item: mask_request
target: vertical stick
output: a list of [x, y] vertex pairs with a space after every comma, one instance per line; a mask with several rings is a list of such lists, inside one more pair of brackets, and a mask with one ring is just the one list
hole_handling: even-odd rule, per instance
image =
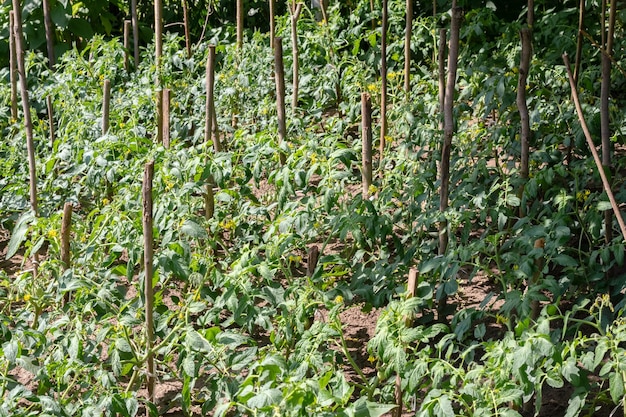
[[438, 73], [439, 95], [439, 106], [440, 116], [439, 129], [443, 131], [443, 119], [445, 99], [445, 60], [446, 44], [447, 32], [445, 28], [440, 28], [439, 32], [438, 55]]
[[102, 106], [103, 110], [102, 117], [102, 135], [106, 135], [108, 131], [109, 127], [110, 113], [110, 102], [111, 88], [109, 79], [105, 79], [103, 86], [103, 99]]
[[16, 39], [14, 34], [15, 30], [15, 13], [11, 10], [9, 13], [9, 22], [10, 30], [9, 37], [10, 59], [10, 71], [11, 93], [11, 111], [12, 119], [17, 120], [18, 115], [17, 92], [18, 68], [17, 60]]
[[219, 150], [220, 152], [223, 148], [223, 143], [221, 142], [218, 125], [217, 121], [217, 117], [214, 103], [213, 105], [212, 120], [212, 139], [214, 144], [218, 143], [219, 145]]
[[163, 93], [161, 89], [161, 68], [162, 46], [162, 0], [154, 0], [154, 14], [155, 52], [155, 62], [156, 66], [155, 85], [157, 92], [157, 124], [156, 143], [163, 143]]
[[[283, 54], [282, 37], [276, 37], [275, 40], [274, 50], [275, 72], [276, 98], [278, 121], [278, 131], [279, 147], [283, 144], [286, 139], [286, 129], [285, 96], [284, 66], [283, 61]], [[279, 157], [281, 165], [285, 165], [286, 157], [282, 149], [279, 152]]]
[[133, 32], [133, 44], [134, 48], [133, 49], [134, 55], [135, 69], [139, 66], [139, 32], [138, 23], [137, 4], [137, 0], [131, 0], [131, 17]]
[[244, 7], [243, 0], [236, 0], [236, 35], [237, 33], [236, 43], [237, 49], [241, 49], [243, 42], [243, 36], [244, 14]]
[[36, 173], [35, 150], [33, 136], [33, 126], [30, 111], [29, 98], [24, 59], [24, 43], [22, 31], [20, 0], [13, 0], [14, 24], [14, 30], [13, 34], [15, 41], [16, 49], [17, 65], [20, 82], [20, 87], [24, 124], [26, 132], [30, 184], [30, 200], [31, 208], [36, 216], [38, 215], [37, 190]]
[[372, 125], [371, 114], [372, 110], [371, 105], [371, 98], [369, 94], [364, 91], [361, 95], [362, 134], [362, 194], [364, 199], [368, 198], [369, 194], [369, 189], [372, 184], [372, 132], [371, 123]]
[[270, 19], [269, 23], [270, 29], [270, 47], [272, 48], [274, 47], [275, 29], [275, 0], [269, 0], [269, 9]]
[[[146, 353], [148, 401], [154, 403], [155, 397], [155, 379], [154, 356], [152, 350], [154, 338], [154, 331], [153, 310], [154, 306], [153, 283], [153, 212], [152, 183], [154, 171], [154, 161], [149, 161], [145, 167], [142, 191], [143, 201], [143, 213], [142, 218], [144, 241], [144, 288], [146, 327]], [[148, 410], [146, 416], [149, 417]]]
[[130, 20], [124, 20], [123, 33], [124, 60], [124, 69], [128, 72], [130, 68], [129, 62], [130, 60], [129, 56], [130, 52], [130, 33], [132, 24]]
[[[452, 19], [451, 24], [449, 48], [447, 81], [446, 85], [444, 103], [444, 128], [443, 141], [441, 150], [440, 173], [440, 211], [443, 216], [448, 208], [450, 174], [450, 160], [452, 141], [454, 132], [453, 106], [459, 48], [459, 36], [461, 16], [461, 9], [456, 6], [456, 0], [453, 0]], [[444, 218], [439, 225], [439, 240], [438, 255], [445, 255], [448, 244], [448, 237], [447, 222]], [[443, 321], [445, 317], [445, 311], [447, 303], [448, 294], [444, 291], [437, 307], [438, 313], [438, 320]]]
[[[71, 267], [70, 237], [72, 210], [72, 203], [66, 202], [64, 206], [62, 218], [61, 233], [60, 240], [61, 238], [60, 252], [63, 272]], [[64, 304], [69, 303], [70, 293], [66, 292], [64, 295], [63, 300]]]
[[[520, 34], [522, 47], [521, 52], [517, 90], [517, 98], [516, 96], [517, 105], [520, 116], [521, 129], [520, 136], [521, 155], [520, 168], [520, 175], [522, 179], [522, 183], [518, 192], [518, 197], [522, 198], [525, 184], [529, 177], [529, 164], [530, 142], [532, 133], [530, 127], [529, 112], [526, 100], [526, 93], [527, 79], [529, 72], [532, 53], [532, 33], [529, 27], [521, 29]], [[519, 210], [521, 217], [525, 216], [525, 208], [521, 204]]]
[[413, 0], [406, 0], [406, 14], [405, 31], [404, 70], [404, 87], [406, 95], [406, 100], [409, 101], [410, 85], [411, 54], [411, 44], [413, 9]]
[[184, 29], [187, 57], [190, 58], [192, 53], [191, 50], [191, 44], [189, 26], [189, 20], [188, 5], [187, 0], [182, 0], [183, 14]]
[[163, 146], [168, 149], [170, 145], [170, 95], [171, 89], [167, 88], [162, 91], [162, 105], [163, 123], [162, 134]]
[[[213, 125], [215, 109], [214, 98], [215, 70], [215, 55], [216, 49], [215, 45], [209, 45], [209, 52], [206, 63], [205, 76], [206, 88], [207, 92], [205, 106], [205, 142], [207, 142], [211, 139], [211, 135], [213, 131]], [[221, 152], [221, 145], [219, 142], [219, 136], [212, 139], [214, 140], [213, 145], [215, 152]]]
[[299, 57], [298, 46], [297, 23], [302, 9], [303, 3], [296, 4], [294, 0], [292, 0], [289, 8], [290, 12], [291, 29], [292, 51], [292, 59], [293, 63], [292, 66], [293, 73], [292, 103], [292, 113], [295, 112], [297, 105], [299, 90], [299, 63], [298, 61]]
[[54, 41], [54, 27], [52, 23], [51, 17], [50, 6], [50, 0], [43, 0], [42, 4], [44, 19], [44, 24], [46, 36], [47, 51], [48, 57], [48, 65], [50, 69], [54, 69], [55, 64]]
[[49, 136], [51, 147], [52, 148], [54, 147], [55, 135], [55, 129], [54, 116], [52, 98], [49, 94], [46, 98], [47, 109], [49, 122]]
[[583, 34], [584, 28], [585, 6], [585, 0], [579, 0], [579, 19], [577, 40], [576, 55], [575, 65], [574, 72], [574, 80], [576, 85], [578, 84], [578, 80], [582, 58], [582, 52]]
[[156, 143], [163, 144], [163, 119], [164, 121], [163, 114], [163, 89], [158, 89], [156, 93], [156, 115], [157, 121]]
[[307, 275], [308, 277], [312, 277], [316, 269], [319, 257], [319, 249], [317, 245], [314, 245], [309, 248], [308, 252], [307, 261]]
[[388, 0], [382, 0], [382, 25], [381, 48], [381, 98], [380, 121], [380, 138], [379, 145], [380, 143], [379, 156], [381, 162], [383, 160], [387, 131], [387, 51], [387, 40], [388, 18]]

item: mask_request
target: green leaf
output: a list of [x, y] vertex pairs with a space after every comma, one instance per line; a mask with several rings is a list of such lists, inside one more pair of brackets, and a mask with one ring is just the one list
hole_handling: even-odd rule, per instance
[[597, 207], [598, 211], [602, 211], [611, 210], [612, 208], [610, 201], [600, 201], [599, 203], [598, 201]]
[[181, 228], [181, 233], [190, 237], [195, 238], [206, 238], [207, 234], [206, 230], [200, 226], [200, 225], [193, 221], [188, 219], [184, 223]]
[[624, 392], [624, 383], [621, 372], [612, 372], [609, 378], [610, 394], [613, 401], [616, 404], [623, 400]]
[[355, 417], [379, 417], [398, 407], [394, 404], [381, 404], [368, 401], [358, 401], [355, 405]]
[[264, 389], [259, 393], [248, 400], [247, 404], [249, 408], [256, 409], [260, 409], [267, 406], [280, 402], [282, 397], [282, 392], [275, 388], [270, 389]]
[[559, 254], [552, 259], [557, 265], [568, 267], [575, 267], [579, 265], [578, 261], [575, 260], [575, 259], [568, 255], [564, 254]]
[[200, 334], [196, 330], [190, 329], [186, 332], [185, 342], [192, 350], [202, 352], [209, 352], [211, 349], [211, 344]]
[[7, 250], [5, 257], [7, 260], [14, 256], [17, 252], [22, 243], [26, 240], [26, 238], [30, 225], [35, 221], [35, 217], [31, 211], [30, 211], [23, 214], [18, 220], [15, 226], [8, 245]]

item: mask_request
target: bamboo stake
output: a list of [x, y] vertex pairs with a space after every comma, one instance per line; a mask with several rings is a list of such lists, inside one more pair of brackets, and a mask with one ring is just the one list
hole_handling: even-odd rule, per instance
[[102, 136], [106, 135], [109, 129], [110, 111], [110, 107], [111, 87], [109, 79], [105, 79], [103, 86], [103, 99], [102, 106], [103, 110], [102, 117]]
[[130, 66], [129, 62], [130, 60], [129, 56], [130, 50], [130, 34], [132, 22], [129, 20], [124, 20], [123, 31], [123, 36], [124, 58], [124, 68], [126, 72], [129, 72]]
[[289, 8], [290, 12], [292, 49], [292, 79], [293, 86], [292, 89], [292, 113], [294, 112], [297, 106], [299, 89], [299, 65], [298, 58], [299, 60], [298, 44], [297, 23], [304, 3], [295, 3], [296, 0], [292, 0]]
[[410, 89], [410, 85], [411, 53], [411, 38], [412, 32], [413, 10], [413, 0], [406, 0], [406, 14], [405, 33], [404, 66], [404, 88], [406, 95], [406, 100], [409, 101]]
[[131, 19], [133, 31], [133, 47], [134, 45], [133, 51], [134, 55], [135, 69], [139, 66], [139, 32], [138, 23], [137, 4], [137, 0], [131, 0]]
[[19, 75], [23, 114], [26, 133], [28, 160], [29, 167], [30, 189], [29, 191], [31, 208], [36, 216], [38, 215], [37, 190], [36, 173], [35, 151], [33, 135], [33, 126], [30, 112], [29, 97], [24, 59], [24, 43], [22, 31], [21, 12], [20, 0], [13, 0], [14, 24], [14, 30], [13, 34], [15, 41], [18, 73]]
[[602, 164], [584, 117], [582, 109], [570, 67], [569, 59], [566, 53], [562, 55], [567, 71], [572, 95], [580, 123], [598, 170], [602, 181], [605, 192], [606, 192], [619, 225], [624, 240], [626, 240], [626, 224], [625, 224], [606, 175], [603, 168]]
[[[283, 54], [282, 37], [276, 37], [275, 40], [274, 50], [275, 72], [276, 96], [276, 100], [278, 120], [278, 135], [279, 145], [281, 148], [286, 139], [287, 134], [286, 125], [285, 98], [285, 88], [284, 73]], [[286, 161], [286, 156], [282, 149], [279, 152], [279, 157], [281, 165], [284, 165]]]
[[388, 0], [382, 0], [382, 20], [381, 53], [381, 97], [380, 120], [380, 125], [379, 156], [381, 163], [384, 156], [384, 151], [386, 143], [387, 127], [387, 41], [388, 19]]
[[372, 114], [371, 98], [369, 94], [364, 91], [361, 95], [362, 136], [362, 195], [364, 199], [368, 198], [370, 186], [372, 185], [373, 170], [372, 163], [372, 121], [371, 112]]
[[163, 117], [162, 138], [164, 148], [169, 148], [170, 144], [170, 95], [171, 91], [168, 87], [162, 90], [162, 111]]
[[[143, 201], [143, 213], [142, 217], [144, 241], [144, 288], [146, 327], [146, 356], [148, 401], [154, 403], [155, 399], [155, 377], [154, 354], [152, 350], [154, 343], [154, 326], [153, 313], [154, 305], [153, 282], [153, 209], [152, 186], [154, 171], [154, 161], [149, 161], [145, 167], [142, 191]], [[147, 410], [145, 416], [150, 417]]]
[[49, 136], [51, 147], [52, 148], [54, 147], [55, 135], [55, 129], [54, 116], [52, 98], [49, 94], [46, 98], [47, 109], [49, 122]]
[[46, 36], [46, 40], [48, 60], [48, 67], [53, 71], [55, 64], [54, 41], [54, 27], [52, 23], [51, 17], [50, 6], [50, 0], [43, 0], [42, 4], [44, 19], [44, 24]]
[[11, 10], [9, 13], [9, 22], [10, 30], [9, 37], [10, 59], [10, 72], [11, 94], [11, 114], [13, 120], [17, 120], [18, 115], [17, 90], [18, 75], [16, 43], [14, 34], [15, 28], [15, 13]]

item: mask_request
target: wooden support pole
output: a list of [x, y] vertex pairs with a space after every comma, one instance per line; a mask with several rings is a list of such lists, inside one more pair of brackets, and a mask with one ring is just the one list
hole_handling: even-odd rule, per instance
[[214, 130], [213, 122], [216, 121], [214, 93], [215, 75], [215, 63], [216, 49], [215, 45], [208, 45], [209, 52], [206, 64], [205, 74], [206, 92], [207, 90], [205, 105], [205, 143], [212, 139], [215, 152], [219, 152], [222, 150], [218, 135], [211, 137]]
[[275, 29], [275, 0], [269, 0], [269, 10], [270, 18], [269, 16], [270, 36], [270, 47], [272, 48], [274, 47]]
[[371, 102], [371, 98], [369, 94], [364, 91], [361, 95], [361, 110], [362, 124], [361, 128], [362, 134], [362, 194], [364, 199], [369, 198], [369, 190], [372, 183], [372, 174], [373, 170], [372, 165], [372, 119], [371, 115], [372, 111]]
[[571, 72], [569, 59], [567, 54], [563, 54], [563, 58], [568, 74], [572, 95], [580, 123], [590, 150], [592, 154], [601, 178], [604, 189], [610, 201], [614, 213], [617, 220], [624, 240], [626, 241], [626, 225], [620, 211], [611, 188], [607, 177], [604, 171], [600, 157], [597, 151], [590, 132], [586, 123], [576, 88], [572, 72]]
[[[284, 65], [283, 62], [283, 52], [282, 37], [276, 37], [275, 40], [274, 51], [275, 73], [276, 96], [278, 131], [279, 148], [283, 145], [286, 140], [287, 133], [286, 126], [285, 95]], [[284, 165], [286, 161], [286, 156], [282, 149], [279, 152], [279, 157], [281, 165]]]
[[380, 138], [379, 143], [380, 147], [379, 152], [379, 158], [382, 163], [384, 155], [384, 151], [386, 143], [387, 129], [388, 131], [387, 124], [387, 42], [388, 20], [388, 0], [382, 0], [382, 19], [381, 54], [381, 67], [380, 71], [381, 77], [381, 97], [380, 120]]
[[18, 72], [16, 39], [14, 35], [15, 31], [15, 13], [11, 10], [9, 13], [9, 25], [10, 29], [9, 38], [9, 44], [10, 54], [9, 58], [10, 62], [10, 72], [11, 94], [11, 113], [12, 119], [17, 120], [18, 114], [18, 98], [17, 100], [18, 90], [17, 86], [18, 80]]
[[134, 55], [135, 69], [137, 69], [139, 62], [139, 32], [138, 21], [137, 4], [137, 0], [131, 0], [131, 18], [133, 33], [133, 51]]
[[191, 43], [189, 25], [189, 19], [188, 0], [182, 0], [183, 14], [184, 31], [187, 56], [190, 59], [192, 55], [191, 47]]
[[405, 34], [404, 57], [404, 88], [406, 96], [406, 100], [409, 100], [410, 91], [410, 87], [411, 53], [411, 38], [412, 32], [413, 10], [413, 0], [406, 0]]
[[292, 91], [292, 101], [291, 105], [293, 114], [297, 106], [299, 90], [299, 59], [298, 42], [297, 23], [304, 3], [296, 3], [296, 0], [292, 0], [289, 10], [290, 10], [291, 31], [292, 49], [292, 80], [293, 84]]
[[244, 4], [243, 0], [236, 0], [236, 43], [237, 49], [241, 49], [243, 44], [243, 36], [244, 14]]
[[124, 58], [124, 67], [125, 71], [129, 72], [130, 68], [130, 35], [132, 22], [129, 20], [124, 20], [123, 31], [123, 36]]
[[111, 90], [110, 79], [104, 79], [103, 90], [102, 115], [102, 136], [106, 135], [109, 129], [110, 111], [110, 106]]
[[170, 95], [171, 91], [168, 87], [162, 90], [162, 112], [163, 116], [162, 131], [162, 143], [165, 148], [169, 148], [170, 144], [170, 103], [171, 105]]
[[308, 277], [312, 277], [316, 269], [319, 257], [319, 249], [317, 245], [312, 245], [314, 246], [309, 247], [307, 257], [307, 275]]
[[[155, 377], [154, 354], [152, 350], [154, 343], [154, 322], [153, 315], [154, 305], [153, 282], [153, 209], [152, 186], [154, 171], [154, 161], [150, 161], [145, 166], [142, 190], [143, 202], [143, 208], [142, 219], [144, 242], [144, 286], [146, 341], [146, 365], [148, 400], [154, 404], [155, 398]], [[150, 417], [148, 410], [145, 416]]]
[[445, 74], [445, 58], [446, 46], [447, 30], [444, 28], [440, 28], [439, 32], [438, 51], [438, 79], [439, 91], [438, 95], [439, 101], [439, 108], [440, 118], [439, 129], [443, 131], [443, 119], [445, 99], [445, 85], [446, 81]]
[[[521, 52], [518, 79], [516, 102], [520, 116], [521, 131], [520, 132], [520, 146], [521, 150], [520, 167], [520, 174], [522, 181], [520, 188], [518, 191], [518, 196], [521, 200], [524, 192], [525, 184], [529, 177], [530, 140], [532, 136], [532, 132], [530, 126], [530, 119], [526, 96], [527, 79], [529, 74], [532, 54], [532, 33], [529, 27], [521, 29], [520, 34], [522, 47]], [[526, 210], [523, 204], [519, 205], [519, 216], [523, 218], [526, 214]]]
[[48, 115], [49, 125], [49, 136], [51, 148], [55, 147], [54, 146], [55, 136], [55, 129], [54, 114], [52, 98], [49, 94], [46, 98], [47, 111]]
[[24, 125], [26, 132], [26, 136], [29, 171], [29, 192], [31, 208], [36, 216], [38, 215], [37, 191], [35, 149], [33, 135], [33, 125], [30, 110], [29, 97], [24, 58], [24, 43], [22, 29], [20, 0], [13, 0], [14, 26], [14, 30], [13, 34], [15, 41], [17, 61], [17, 65], [20, 83], [20, 88], [24, 121]]
[[54, 39], [54, 28], [51, 17], [50, 0], [42, 0], [42, 6], [44, 18], [44, 24], [46, 36], [46, 40], [48, 61], [48, 67], [53, 71], [55, 64]]

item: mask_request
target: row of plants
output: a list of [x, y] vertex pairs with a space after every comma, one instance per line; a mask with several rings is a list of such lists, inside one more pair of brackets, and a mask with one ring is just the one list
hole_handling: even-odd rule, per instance
[[[617, 237], [606, 245], [602, 234], [605, 197], [596, 180], [570, 100], [564, 67], [556, 62], [554, 42], [573, 50], [575, 27], [548, 25], [551, 21], [567, 22], [573, 10], [540, 15], [529, 92], [535, 138], [531, 177], [521, 198], [516, 167], [518, 119], [514, 100], [518, 56], [517, 23], [505, 24], [486, 8], [465, 15], [459, 89], [450, 209], [445, 214], [453, 236], [446, 256], [437, 256], [438, 195], [437, 166], [439, 134], [436, 62], [436, 27], [447, 15], [414, 21], [415, 64], [409, 97], [402, 89], [402, 35], [394, 24], [390, 38], [390, 144], [380, 159], [370, 199], [360, 194], [360, 93], [379, 91], [377, 43], [380, 35], [367, 21], [341, 15], [337, 6], [329, 8], [329, 22], [320, 24], [307, 12], [299, 21], [301, 57], [300, 104], [289, 114], [288, 141], [278, 144], [271, 51], [266, 34], [255, 33], [237, 50], [228, 31], [216, 29], [207, 36], [217, 45], [216, 117], [227, 149], [216, 154], [203, 138], [206, 45], [198, 45], [189, 59], [173, 34], [165, 41], [162, 83], [172, 89], [170, 148], [154, 143], [156, 126], [153, 52], [147, 49], [138, 68], [126, 73], [121, 42], [96, 37], [82, 50], [67, 51], [51, 73], [41, 55], [28, 53], [27, 64], [35, 127], [40, 207], [38, 217], [29, 211], [23, 125], [10, 117], [8, 72], [1, 69], [0, 98], [1, 163], [0, 227], [11, 232], [5, 257], [23, 259], [22, 268], [0, 270], [1, 415], [137, 415], [144, 407], [155, 416], [179, 406], [184, 414], [237, 415], [383, 415], [394, 408], [397, 375], [401, 383], [404, 405], [418, 415], [526, 415], [540, 412], [544, 390], [570, 387], [567, 416], [583, 415], [624, 406], [623, 319], [623, 242]], [[142, 263], [141, 178], [144, 164], [154, 159], [155, 317], [157, 379], [177, 387], [173, 402], [149, 403], [141, 390], [146, 362]], [[366, 342], [367, 369], [350, 347], [341, 313], [356, 306], [380, 311], [375, 337]], [[459, 299], [477, 276], [488, 276], [494, 290], [481, 305], [455, 309], [447, 322], [435, 323], [434, 306], [445, 296]], [[579, 80], [588, 113], [595, 115], [599, 53], [590, 46], [584, 50], [589, 61]], [[60, 217], [66, 200], [74, 204], [70, 269], [60, 262]], [[102, 136], [101, 119], [102, 87], [106, 79], [113, 84], [110, 131]], [[203, 193], [210, 177], [216, 186], [214, 217], [205, 218]], [[413, 266], [421, 271], [416, 296], [406, 298], [406, 277]], [[621, 103], [617, 97], [613, 111], [616, 143], [625, 131]], [[307, 251], [315, 244], [322, 252], [316, 269], [307, 277]], [[45, 97], [52, 97], [56, 138], [50, 143]], [[277, 31], [289, 49], [289, 20], [279, 17]], [[400, 1], [392, 4], [390, 22], [402, 21]], [[528, 319], [534, 301], [544, 304], [538, 321]], [[613, 179], [619, 201], [624, 195], [618, 168]], [[518, 215], [521, 204], [528, 209], [526, 218]], [[36, 273], [30, 260], [38, 252]], [[281, 166], [280, 150], [288, 156]]]

